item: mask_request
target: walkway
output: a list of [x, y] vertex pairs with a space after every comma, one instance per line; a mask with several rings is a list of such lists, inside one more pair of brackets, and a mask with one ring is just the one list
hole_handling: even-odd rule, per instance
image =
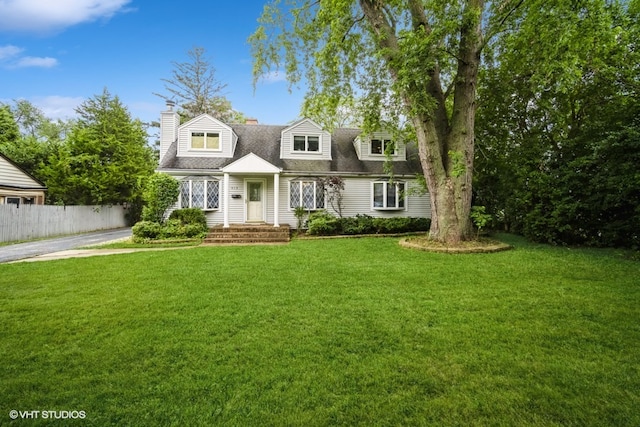
[[40, 240], [23, 243], [9, 244], [11, 245], [0, 246], [0, 263], [15, 261], [50, 254], [73, 250], [78, 248], [105, 243], [110, 241], [124, 239], [131, 236], [131, 228], [120, 228], [122, 229], [106, 230], [61, 237]]

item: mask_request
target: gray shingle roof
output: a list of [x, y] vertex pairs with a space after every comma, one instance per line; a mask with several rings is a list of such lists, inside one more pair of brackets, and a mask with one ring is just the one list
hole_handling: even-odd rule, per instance
[[[161, 170], [170, 169], [214, 170], [220, 169], [250, 153], [255, 154], [286, 172], [305, 173], [346, 173], [379, 175], [384, 173], [382, 161], [363, 161], [358, 158], [352, 141], [362, 132], [358, 129], [343, 128], [334, 130], [331, 142], [332, 160], [314, 160], [280, 159], [280, 141], [282, 131], [290, 126], [232, 124], [231, 127], [238, 137], [234, 158], [177, 157], [177, 141], [172, 143], [159, 166]], [[410, 144], [407, 148], [407, 162], [393, 162], [393, 173], [399, 175], [413, 175], [421, 171], [416, 148]]]

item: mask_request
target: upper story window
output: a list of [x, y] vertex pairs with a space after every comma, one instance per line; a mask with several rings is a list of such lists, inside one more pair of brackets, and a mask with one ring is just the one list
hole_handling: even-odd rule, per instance
[[294, 135], [293, 151], [298, 152], [320, 152], [320, 136], [300, 135]]
[[216, 132], [199, 132], [195, 131], [191, 133], [191, 143], [190, 148], [200, 150], [221, 150], [220, 139], [220, 133]]
[[380, 210], [401, 210], [405, 209], [405, 203], [406, 183], [402, 182], [392, 182], [382, 181], [373, 183], [372, 202], [373, 209]]
[[395, 144], [393, 141], [386, 139], [371, 139], [371, 154], [383, 155], [388, 153], [391, 155], [397, 155]]

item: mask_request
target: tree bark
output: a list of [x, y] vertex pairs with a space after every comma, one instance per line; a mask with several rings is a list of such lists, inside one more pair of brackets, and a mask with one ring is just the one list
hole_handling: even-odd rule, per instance
[[[437, 61], [430, 61], [436, 65], [425, 65], [425, 72], [429, 77], [425, 85], [416, 79], [402, 95], [407, 111], [418, 112], [410, 115], [416, 133], [419, 155], [431, 201], [431, 221], [430, 238], [452, 244], [474, 238], [470, 216], [474, 151], [474, 139], [476, 87], [482, 42], [481, 19], [484, 0], [467, 0], [459, 26], [459, 45], [456, 53], [457, 70], [453, 85], [453, 108], [449, 117], [446, 105], [447, 94], [443, 91]], [[402, 54], [394, 26], [386, 19], [382, 2], [378, 0], [360, 0], [361, 7], [373, 30], [380, 47], [385, 53], [385, 59], [393, 80], [398, 78]], [[414, 31], [424, 31], [425, 36], [431, 32], [423, 9], [416, 0], [408, 0]], [[435, 103], [435, 108], [426, 111], [421, 104], [425, 91]], [[438, 46], [433, 46], [434, 53]]]

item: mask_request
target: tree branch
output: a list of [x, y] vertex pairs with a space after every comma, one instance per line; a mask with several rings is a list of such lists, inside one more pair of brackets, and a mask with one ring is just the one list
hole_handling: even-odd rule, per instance
[[516, 4], [512, 7], [507, 12], [493, 29], [493, 31], [487, 31], [485, 38], [481, 47], [481, 49], [495, 36], [501, 32], [503, 26], [510, 17], [515, 13], [517, 9], [521, 7], [525, 0], [518, 0]]
[[355, 26], [358, 23], [364, 20], [365, 19], [365, 15], [363, 14], [360, 18], [354, 19], [348, 29], [345, 33], [342, 38], [342, 42], [344, 43], [346, 39], [347, 36]]
[[421, 0], [409, 0], [409, 8], [412, 19], [412, 22], [414, 30], [423, 29], [427, 34], [431, 33], [431, 28], [423, 8]]

